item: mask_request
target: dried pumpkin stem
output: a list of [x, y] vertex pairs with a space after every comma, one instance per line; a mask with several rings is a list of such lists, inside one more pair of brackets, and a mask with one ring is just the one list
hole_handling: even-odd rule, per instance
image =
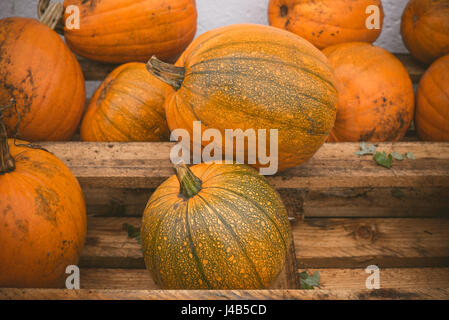
[[147, 70], [157, 78], [173, 87], [175, 90], [179, 90], [184, 80], [185, 74], [185, 68], [181, 67], [177, 67], [171, 64], [166, 63], [153, 56], [148, 62], [146, 66]]
[[62, 3], [58, 2], [53, 2], [53, 3], [49, 0], [40, 0], [38, 6], [38, 15], [40, 22], [46, 25], [57, 32], [63, 35], [63, 13], [64, 9]]
[[0, 175], [10, 172], [15, 171], [15, 161], [11, 154], [9, 149], [7, 131], [6, 126], [3, 121], [3, 117], [2, 112], [8, 107], [0, 108]]
[[199, 193], [202, 188], [202, 183], [200, 179], [193, 174], [193, 172], [183, 163], [175, 165], [174, 169], [175, 169], [176, 174], [180, 184], [180, 192], [184, 197], [188, 199], [194, 196]]

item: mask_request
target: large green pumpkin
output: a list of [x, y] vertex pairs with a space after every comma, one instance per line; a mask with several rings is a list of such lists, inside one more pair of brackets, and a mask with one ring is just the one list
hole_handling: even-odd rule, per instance
[[150, 199], [144, 212], [141, 236], [145, 262], [156, 283], [164, 289], [261, 289], [269, 287], [277, 277], [283, 268], [288, 250], [291, 236], [286, 210], [278, 194], [256, 170], [245, 165], [221, 164], [201, 164], [190, 168], [183, 165], [176, 167], [177, 175], [170, 178], [157, 189]]
[[[153, 74], [174, 87], [176, 91], [167, 97], [165, 107], [168, 124], [171, 131], [181, 128], [187, 130], [193, 137], [193, 121], [201, 121], [204, 129], [218, 129], [224, 137], [226, 129], [278, 130], [279, 169], [281, 170], [298, 165], [310, 158], [325, 141], [334, 124], [336, 115], [337, 93], [332, 70], [326, 57], [312, 44], [295, 34], [272, 27], [257, 25], [232, 25], [205, 33], [194, 41], [183, 54], [174, 67], [159, 63], [154, 59], [150, 60], [148, 68]], [[207, 145], [210, 141], [203, 141], [203, 146]]]

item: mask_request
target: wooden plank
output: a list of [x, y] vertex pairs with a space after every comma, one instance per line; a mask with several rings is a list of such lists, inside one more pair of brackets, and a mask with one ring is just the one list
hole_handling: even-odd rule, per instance
[[[98, 63], [81, 57], [78, 58], [86, 80], [90, 81], [95, 80], [104, 80], [109, 73], [117, 66], [115, 65]], [[409, 73], [413, 83], [417, 83], [427, 68], [415, 60], [408, 54], [395, 54], [398, 59], [402, 62]]]
[[[348, 218], [346, 219], [307, 219], [294, 225], [292, 231], [295, 247], [296, 265], [300, 268], [365, 268], [372, 264], [377, 265], [381, 268], [402, 267], [449, 267], [449, 219], [373, 219], [362, 219]], [[80, 262], [80, 267], [87, 268], [117, 268], [144, 269], [144, 264], [139, 244], [134, 239], [129, 239], [122, 225], [126, 223], [139, 227], [141, 222], [141, 218], [97, 218], [89, 217], [88, 222], [88, 230], [85, 247]]]
[[444, 267], [449, 266], [449, 219], [307, 219], [293, 227], [293, 235], [296, 246], [297, 265], [301, 268], [365, 268], [370, 265], [376, 265], [381, 268], [394, 267]]
[[[325, 144], [310, 161], [304, 164], [268, 178], [281, 194], [291, 217], [305, 216], [356, 216], [361, 213], [365, 216], [379, 217], [394, 216], [413, 216], [418, 217], [446, 215], [449, 211], [449, 143], [400, 142], [378, 144], [378, 150], [389, 152], [413, 152], [418, 160], [395, 161], [391, 170], [380, 167], [372, 160], [372, 156], [359, 157], [354, 154], [360, 147], [358, 143]], [[105, 215], [111, 213], [118, 215], [140, 215], [152, 191], [174, 173], [168, 156], [173, 143], [91, 143], [71, 142], [69, 143], [42, 143], [42, 145], [64, 161], [76, 175], [85, 191], [89, 213], [95, 215]]]
[[[123, 224], [128, 223], [140, 229], [141, 222], [141, 218], [89, 218], [86, 240], [79, 265], [84, 268], [115, 268], [144, 269], [145, 267], [141, 247], [134, 238], [129, 238]], [[291, 250], [286, 261], [286, 266], [276, 281], [272, 286], [273, 289], [295, 289], [299, 287], [298, 279], [295, 275], [297, 269], [295, 256], [295, 248], [292, 237]]]
[[[88, 268], [86, 269], [81, 269], [80, 281], [82, 289], [145, 290], [157, 290], [159, 289], [154, 282], [149, 272], [144, 269], [104, 269]], [[421, 288], [428, 289], [449, 288], [449, 268], [388, 268], [380, 270], [380, 289], [410, 289]], [[317, 270], [320, 274], [320, 288], [324, 290], [357, 289], [356, 290], [366, 289], [366, 280], [369, 275], [362, 269], [298, 269], [298, 273], [305, 271], [310, 274]]]
[[87, 290], [37, 289], [4, 289], [0, 288], [0, 299], [21, 300], [84, 300], [88, 299], [105, 300], [369, 300], [392, 299], [397, 300], [401, 299], [414, 300], [432, 299], [447, 300], [449, 297], [449, 289], [425, 289], [417, 288], [412, 290], [408, 289], [350, 290], [352, 289], [330, 290], [274, 290], [240, 291], [236, 290], [232, 291], [217, 291], [157, 290]]
[[[444, 288], [449, 288], [449, 268], [385, 268], [380, 270], [380, 289], [408, 289], [412, 290], [418, 288], [433, 289]], [[305, 271], [311, 274], [317, 270], [320, 274], [320, 288], [326, 290], [331, 290], [350, 289], [357, 290], [366, 289], [366, 281], [369, 276], [364, 269], [299, 269], [297, 273]], [[136, 272], [136, 279], [139, 278]]]

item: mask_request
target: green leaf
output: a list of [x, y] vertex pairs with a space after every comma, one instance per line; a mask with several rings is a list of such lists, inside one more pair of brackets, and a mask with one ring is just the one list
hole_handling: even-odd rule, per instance
[[416, 160], [416, 158], [413, 152], [407, 152], [406, 155], [407, 159], [412, 160]]
[[360, 151], [355, 152], [355, 154], [360, 156], [367, 155], [373, 155], [376, 151], [376, 147], [372, 144], [367, 145], [367, 144], [363, 142], [363, 143], [360, 144]]
[[313, 289], [316, 287], [320, 288], [319, 287], [320, 277], [319, 271], [315, 271], [313, 275], [309, 275], [308, 273], [304, 271], [299, 274], [300, 280], [300, 285], [301, 289], [309, 290]]
[[387, 155], [386, 152], [377, 152], [373, 158], [376, 162], [379, 165], [389, 169], [392, 167], [393, 158], [391, 154]]
[[405, 156], [404, 155], [399, 153], [395, 151], [391, 153], [391, 154], [393, 158], [394, 159], [399, 161], [403, 161], [405, 158]]
[[140, 238], [140, 231], [135, 227], [127, 223], [124, 224], [124, 229], [127, 231], [128, 235], [128, 237], [133, 238], [135, 238], [139, 244], [141, 243]]

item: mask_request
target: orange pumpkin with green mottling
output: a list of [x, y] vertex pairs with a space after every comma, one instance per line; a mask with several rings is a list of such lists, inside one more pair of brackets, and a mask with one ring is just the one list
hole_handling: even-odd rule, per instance
[[[218, 129], [224, 138], [226, 129], [256, 130], [263, 129], [267, 130], [267, 141], [271, 129], [278, 129], [279, 163], [280, 170], [296, 166], [311, 158], [326, 139], [335, 121], [337, 96], [333, 73], [326, 57], [310, 43], [296, 35], [273, 27], [258, 25], [233, 25], [208, 32], [197, 38], [185, 51], [174, 67], [154, 65], [150, 60], [148, 67], [151, 72], [177, 89], [167, 97], [165, 108], [170, 130], [181, 128], [186, 130], [193, 136], [193, 121], [201, 121], [203, 129]], [[223, 139], [222, 145], [224, 155], [226, 143]], [[203, 146], [210, 142], [203, 141]]]
[[164, 103], [167, 93], [172, 91], [171, 87], [156, 78], [147, 72], [144, 63], [128, 63], [117, 68], [108, 76], [97, 90], [91, 100], [81, 126], [81, 138], [85, 141], [120, 142], [143, 141], [168, 141], [170, 134], [165, 116]]
[[37, 288], [64, 287], [66, 266], [77, 265], [82, 251], [86, 232], [86, 212], [83, 194], [79, 184], [68, 168], [58, 159], [47, 151], [28, 146], [22, 141], [17, 140], [15, 146], [13, 138], [8, 141], [5, 128], [2, 122], [0, 136], [0, 287], [30, 287]]
[[161, 185], [150, 198], [144, 213], [141, 234], [143, 250], [146, 266], [159, 286], [165, 289], [261, 289], [269, 287], [278, 276], [284, 266], [291, 238], [289, 223], [286, 210], [278, 193], [270, 186], [265, 177], [258, 174], [256, 170], [245, 165], [203, 163], [189, 168], [184, 165], [177, 165], [176, 170], [177, 175], [170, 178]]
[[[268, 11], [268, 18], [270, 25], [292, 32], [306, 39], [319, 48], [322, 49], [335, 44], [354, 41], [362, 41], [372, 43], [378, 38], [382, 30], [384, 14], [381, 0], [270, 0]], [[367, 29], [367, 22], [372, 23], [374, 18], [378, 18], [379, 24], [379, 28]], [[366, 11], [371, 5], [378, 8], [378, 15], [374, 10]]]

